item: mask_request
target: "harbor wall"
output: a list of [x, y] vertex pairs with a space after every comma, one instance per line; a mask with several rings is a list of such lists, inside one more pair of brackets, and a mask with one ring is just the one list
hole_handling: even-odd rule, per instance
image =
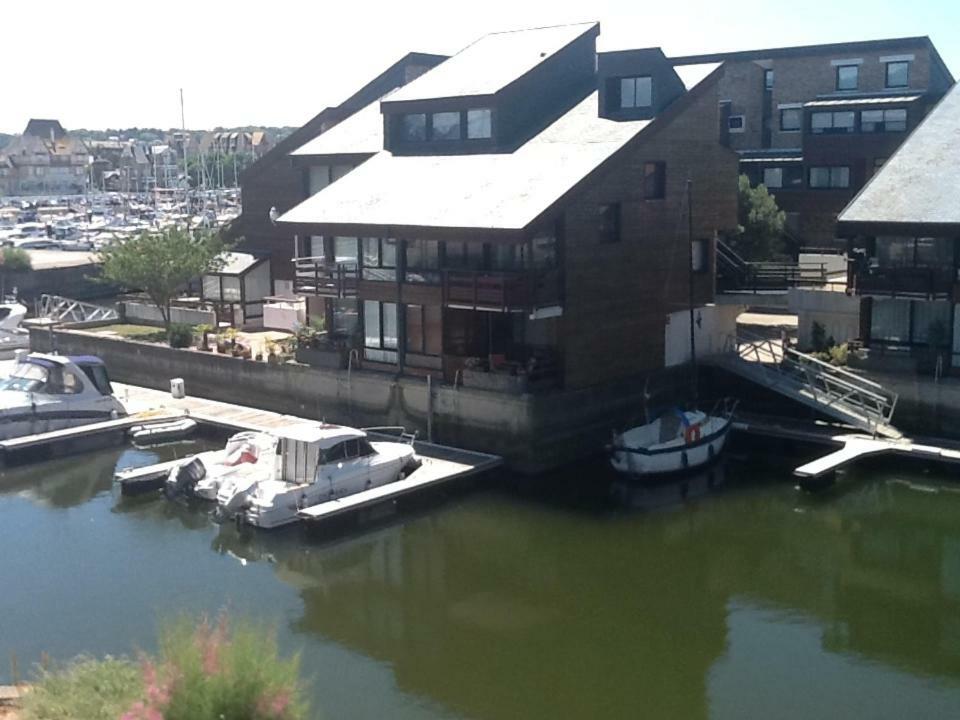
[[[426, 379], [400, 376], [377, 371], [320, 369], [296, 363], [272, 364], [97, 335], [79, 330], [31, 330], [31, 347], [35, 350], [100, 356], [106, 363], [113, 380], [168, 391], [170, 378], [184, 378], [187, 394], [309, 418], [356, 426], [401, 425], [427, 438], [429, 405]], [[440, 443], [503, 456], [508, 468], [525, 473], [543, 472], [601, 453], [613, 430], [638, 421], [642, 413], [644, 377], [603, 386], [533, 395], [517, 395], [438, 384], [433, 385], [432, 420], [433, 440]], [[672, 375], [660, 380], [672, 383]]]

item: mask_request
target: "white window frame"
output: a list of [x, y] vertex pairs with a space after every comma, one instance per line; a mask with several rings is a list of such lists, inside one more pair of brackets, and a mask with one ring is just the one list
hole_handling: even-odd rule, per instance
[[[737, 115], [730, 115], [727, 120], [727, 124], [728, 132], [734, 134], [741, 134], [745, 132], [746, 126], [746, 117], [742, 113]], [[741, 121], [740, 127], [738, 128], [731, 127], [730, 123], [734, 118], [739, 118]]]

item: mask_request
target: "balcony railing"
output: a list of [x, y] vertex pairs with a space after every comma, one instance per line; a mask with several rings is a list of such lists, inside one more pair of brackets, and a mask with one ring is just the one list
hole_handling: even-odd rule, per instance
[[877, 295], [895, 297], [935, 299], [940, 298], [949, 298], [953, 295], [955, 282], [955, 273], [952, 268], [914, 267], [861, 267], [853, 271], [853, 287], [859, 295]]
[[336, 263], [319, 256], [294, 258], [294, 292], [298, 294], [336, 298], [355, 297], [357, 293], [358, 267], [356, 262]]
[[520, 311], [559, 305], [561, 296], [558, 270], [552, 269], [533, 269], [520, 271], [454, 270], [442, 270], [444, 303], [448, 306], [499, 311]]

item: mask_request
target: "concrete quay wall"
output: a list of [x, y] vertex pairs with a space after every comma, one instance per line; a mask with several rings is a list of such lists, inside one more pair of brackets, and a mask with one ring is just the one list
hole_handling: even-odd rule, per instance
[[[424, 378], [403, 377], [376, 371], [319, 369], [297, 363], [271, 364], [96, 335], [79, 330], [31, 330], [31, 346], [33, 350], [98, 355], [106, 362], [113, 380], [167, 391], [171, 378], [183, 378], [189, 395], [354, 426], [401, 425], [425, 438], [428, 424], [428, 390]], [[553, 392], [542, 395], [516, 395], [438, 384], [433, 387], [433, 441], [445, 444], [503, 456], [509, 468], [526, 474], [546, 471], [602, 452], [604, 443], [609, 441], [612, 429], [637, 419], [643, 392], [642, 380], [605, 387]]]

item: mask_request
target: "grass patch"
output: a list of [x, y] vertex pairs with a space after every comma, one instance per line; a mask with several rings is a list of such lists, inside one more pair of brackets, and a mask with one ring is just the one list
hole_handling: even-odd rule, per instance
[[21, 720], [116, 720], [144, 693], [144, 687], [140, 667], [131, 661], [109, 658], [102, 660], [79, 658], [63, 668], [55, 671], [42, 671], [31, 691], [25, 694], [22, 701]]

